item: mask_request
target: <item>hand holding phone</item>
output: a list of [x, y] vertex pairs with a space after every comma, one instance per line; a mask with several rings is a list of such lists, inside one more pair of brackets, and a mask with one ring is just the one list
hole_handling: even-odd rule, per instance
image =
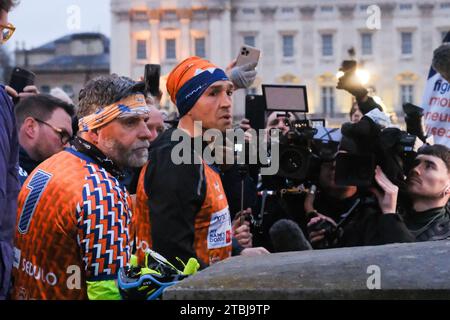
[[159, 64], [146, 64], [145, 67], [144, 81], [145, 83], [145, 94], [149, 93], [153, 96], [155, 97], [159, 96], [160, 92], [160, 78], [161, 68]]
[[252, 63], [256, 65], [258, 64], [260, 56], [260, 50], [251, 46], [245, 45], [243, 45], [240, 49], [238, 56], [236, 60], [236, 66], [241, 66], [243, 65]]
[[230, 79], [233, 83], [236, 89], [244, 88], [248, 88], [252, 85], [256, 78], [257, 73], [255, 69], [258, 63], [260, 54], [260, 50], [249, 46], [243, 46], [240, 51], [235, 63], [231, 70], [229, 74]]
[[34, 83], [36, 75], [32, 72], [28, 70], [17, 67], [16, 66], [13, 70], [9, 84], [10, 87], [14, 89], [18, 93], [24, 92], [23, 91], [25, 87], [30, 85], [34, 85]]

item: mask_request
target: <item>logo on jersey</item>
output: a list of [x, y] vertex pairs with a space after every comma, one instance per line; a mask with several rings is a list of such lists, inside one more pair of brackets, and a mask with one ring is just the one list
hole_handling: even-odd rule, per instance
[[226, 208], [218, 212], [212, 214], [207, 238], [208, 244], [208, 249], [213, 249], [220, 248], [228, 246], [231, 242], [231, 220], [228, 206]]

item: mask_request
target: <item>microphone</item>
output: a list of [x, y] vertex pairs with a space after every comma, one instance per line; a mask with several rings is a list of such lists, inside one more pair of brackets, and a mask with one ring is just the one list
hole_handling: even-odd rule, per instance
[[298, 225], [294, 221], [286, 219], [282, 219], [275, 222], [269, 230], [269, 234], [272, 242], [273, 247], [275, 252], [301, 251], [308, 250], [312, 250], [311, 246], [307, 239], [305, 238], [304, 234]]

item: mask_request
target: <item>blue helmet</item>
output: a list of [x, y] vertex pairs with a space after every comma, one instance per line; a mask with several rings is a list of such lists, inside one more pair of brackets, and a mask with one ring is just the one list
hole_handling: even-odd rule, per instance
[[190, 275], [195, 273], [198, 269], [199, 265], [196, 259], [191, 258], [185, 266], [184, 272], [180, 271], [159, 254], [149, 249], [146, 252], [144, 267], [138, 266], [136, 257], [132, 257], [131, 266], [119, 269], [118, 280], [119, 290], [123, 299], [130, 300], [154, 300], [160, 298], [164, 290], [168, 287], [174, 285]]

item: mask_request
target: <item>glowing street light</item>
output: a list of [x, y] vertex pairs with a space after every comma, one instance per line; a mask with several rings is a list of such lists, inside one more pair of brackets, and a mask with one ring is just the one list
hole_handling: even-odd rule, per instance
[[357, 69], [355, 72], [355, 73], [359, 80], [361, 84], [361, 85], [365, 85], [369, 82], [370, 76], [369, 72], [367, 70], [363, 69]]
[[[361, 85], [365, 85], [369, 82], [370, 78], [370, 74], [367, 70], [358, 68], [357, 70], [356, 68], [355, 74], [357, 78]], [[338, 79], [342, 77], [344, 74], [344, 72], [342, 71], [338, 71], [336, 74], [336, 78]]]

